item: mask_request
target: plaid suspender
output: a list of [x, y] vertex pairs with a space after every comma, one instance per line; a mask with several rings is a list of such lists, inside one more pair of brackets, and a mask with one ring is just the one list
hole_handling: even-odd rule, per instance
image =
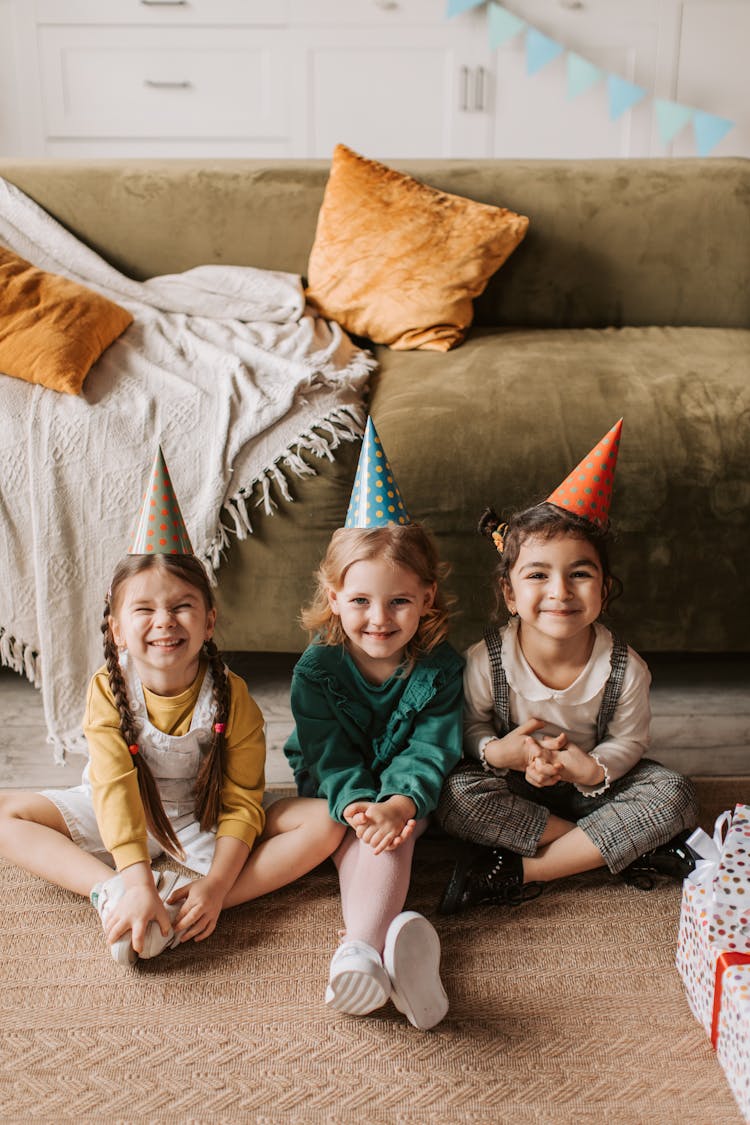
[[493, 699], [497, 718], [500, 726], [499, 734], [500, 738], [509, 733], [513, 726], [510, 721], [509, 708], [509, 693], [507, 679], [502, 664], [501, 654], [502, 646], [498, 629], [491, 626], [485, 630], [484, 637], [488, 651], [492, 681]]
[[[484, 637], [487, 646], [492, 680], [492, 688], [495, 710], [499, 725], [499, 736], [502, 737], [514, 727], [509, 714], [509, 689], [501, 658], [502, 646], [498, 629], [494, 627], [489, 627], [485, 630]], [[627, 645], [614, 634], [610, 663], [610, 674], [606, 683], [597, 719], [597, 745], [604, 739], [608, 727], [614, 715], [622, 688], [627, 660]]]
[[609, 725], [614, 715], [622, 688], [628, 656], [627, 651], [627, 645], [614, 634], [610, 661], [611, 667], [610, 675], [605, 686], [604, 692], [597, 719], [597, 745], [604, 739]]

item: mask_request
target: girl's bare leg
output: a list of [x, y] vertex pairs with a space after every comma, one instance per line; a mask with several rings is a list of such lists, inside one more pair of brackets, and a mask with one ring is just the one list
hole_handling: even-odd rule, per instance
[[320, 864], [336, 850], [347, 827], [334, 821], [329, 817], [327, 800], [315, 798], [286, 798], [273, 803], [267, 810], [265, 828], [258, 845], [254, 848], [236, 881], [224, 900], [224, 908], [249, 901], [293, 882]]
[[588, 836], [578, 827], [571, 825], [570, 829], [539, 848], [535, 856], [523, 858], [524, 881], [548, 881], [561, 878], [597, 868], [605, 865], [605, 860]]
[[71, 839], [65, 820], [57, 807], [47, 798], [38, 793], [0, 794], [0, 855], [16, 865], [61, 887], [87, 897], [96, 883], [112, 878], [114, 870], [80, 848]]

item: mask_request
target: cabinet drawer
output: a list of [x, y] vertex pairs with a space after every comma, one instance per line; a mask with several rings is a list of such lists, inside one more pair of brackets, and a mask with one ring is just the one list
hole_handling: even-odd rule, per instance
[[233, 32], [186, 28], [173, 30], [166, 44], [162, 29], [132, 28], [44, 27], [39, 34], [45, 128], [47, 137], [214, 137], [261, 137], [273, 139], [286, 135], [290, 84], [283, 79], [289, 68], [282, 31], [239, 29]]
[[37, 0], [37, 24], [148, 25], [186, 26], [199, 24], [210, 25], [284, 25], [287, 20], [289, 0]]

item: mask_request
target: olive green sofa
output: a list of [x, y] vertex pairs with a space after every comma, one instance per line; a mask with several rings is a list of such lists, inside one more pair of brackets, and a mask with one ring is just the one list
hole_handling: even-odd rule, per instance
[[[613, 564], [626, 590], [613, 612], [614, 620], [633, 645], [645, 651], [735, 652], [748, 650], [750, 523], [750, 160], [730, 159], [612, 161], [439, 160], [392, 163], [435, 187], [529, 215], [529, 234], [475, 303], [475, 322], [464, 345], [448, 353], [374, 351], [380, 364], [371, 382], [371, 411], [411, 513], [432, 528], [452, 569], [452, 587], [460, 602], [453, 635], [459, 646], [479, 636], [491, 604], [492, 549], [474, 533], [476, 516], [489, 501], [503, 511], [543, 499], [621, 415], [624, 427], [613, 505]], [[305, 273], [329, 166], [321, 161], [109, 161], [66, 163], [0, 161], [0, 171], [119, 269], [139, 279], [215, 261]], [[295, 652], [306, 643], [296, 619], [330, 532], [344, 521], [359, 446], [343, 444], [334, 463], [314, 462], [318, 476], [292, 481], [294, 504], [279, 499], [274, 516], [256, 515], [253, 536], [233, 543], [219, 573], [221, 641], [228, 650]]]

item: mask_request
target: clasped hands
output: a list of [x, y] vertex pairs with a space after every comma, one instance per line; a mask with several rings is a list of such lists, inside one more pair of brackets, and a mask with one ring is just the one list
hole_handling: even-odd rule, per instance
[[343, 814], [345, 820], [354, 831], [359, 839], [371, 846], [375, 854], [394, 850], [412, 835], [415, 825], [416, 805], [411, 798], [401, 795], [394, 795], [381, 802], [354, 801], [345, 808]]
[[554, 785], [561, 780], [589, 786], [604, 780], [604, 770], [598, 762], [569, 739], [563, 731], [555, 737], [549, 736], [534, 739], [533, 734], [546, 725], [542, 720], [531, 718], [502, 738], [493, 739], [485, 745], [485, 759], [491, 766], [508, 768], [523, 772], [526, 780], [532, 785], [540, 788]]

